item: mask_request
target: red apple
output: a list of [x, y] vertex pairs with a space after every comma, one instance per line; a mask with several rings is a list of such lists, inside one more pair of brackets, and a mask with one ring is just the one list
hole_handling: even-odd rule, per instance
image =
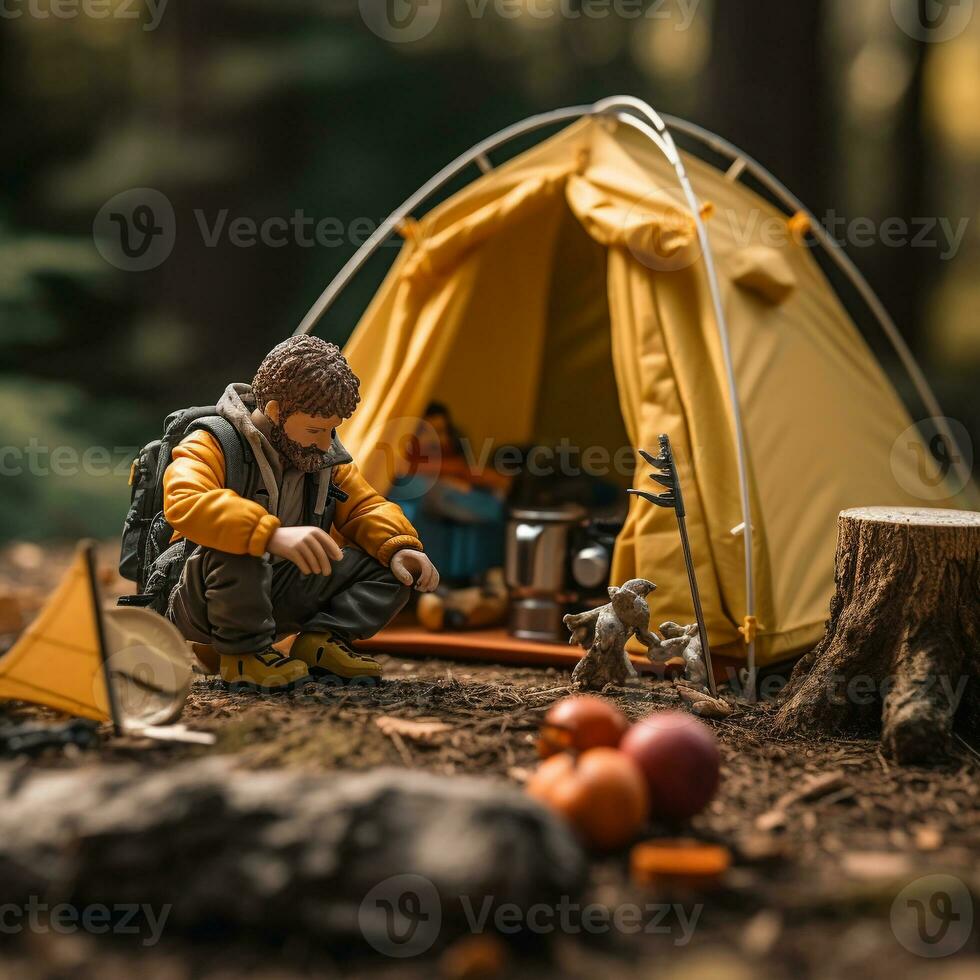
[[628, 728], [628, 721], [621, 711], [604, 699], [589, 695], [567, 697], [553, 705], [546, 714], [541, 730], [538, 746], [540, 757], [545, 758], [563, 750], [582, 751], [597, 747], [616, 747]]
[[689, 715], [681, 712], [657, 712], [637, 722], [626, 734], [620, 744], [621, 751], [631, 757], [644, 773], [650, 793], [651, 812], [655, 816], [676, 819], [686, 819], [700, 812], [714, 796], [719, 782], [720, 756], [714, 735], [706, 725]]
[[642, 773], [632, 759], [615, 748], [597, 747], [579, 754], [561, 753], [544, 760], [528, 782], [527, 793], [564, 817], [587, 843], [604, 851], [630, 842], [646, 823], [649, 809], [647, 791]]

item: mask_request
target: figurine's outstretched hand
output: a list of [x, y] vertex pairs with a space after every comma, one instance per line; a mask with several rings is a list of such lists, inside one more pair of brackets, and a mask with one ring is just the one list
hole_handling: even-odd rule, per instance
[[433, 592], [438, 587], [440, 579], [439, 573], [426, 554], [420, 551], [412, 549], [402, 549], [395, 554], [390, 563], [390, 570], [398, 580], [407, 586], [414, 586], [418, 592]]
[[305, 576], [312, 573], [328, 576], [332, 573], [331, 561], [339, 561], [343, 556], [341, 548], [323, 528], [308, 526], [281, 527], [275, 531], [268, 541], [267, 548], [272, 555], [285, 558], [294, 563]]

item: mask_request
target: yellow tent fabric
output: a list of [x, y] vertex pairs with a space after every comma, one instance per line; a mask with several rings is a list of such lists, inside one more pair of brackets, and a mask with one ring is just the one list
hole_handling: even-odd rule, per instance
[[[478, 180], [405, 229], [404, 247], [345, 349], [362, 382], [363, 404], [341, 433], [368, 476], [383, 492], [390, 486], [405, 444], [429, 400], [447, 402], [478, 459], [488, 446], [570, 443], [632, 464], [609, 475], [623, 485], [652, 486], [634, 448], [656, 449], [659, 432], [670, 434], [684, 489], [689, 527], [710, 641], [725, 653], [745, 656], [739, 628], [747, 611], [735, 436], [722, 353], [694, 223], [671, 167], [655, 147], [628, 127], [590, 119], [578, 123]], [[849, 506], [922, 504], [904, 488], [914, 484], [910, 454], [892, 456], [892, 445], [913, 422], [806, 246], [786, 232], [786, 216], [754, 192], [694, 157], [683, 160], [705, 213], [729, 328], [748, 452], [761, 665], [802, 648], [820, 636], [832, 591], [837, 512]], [[692, 621], [691, 602], [674, 514], [634, 499], [614, 556], [613, 583], [640, 575], [658, 583], [653, 612], [657, 620]]]
[[101, 721], [111, 721], [111, 716], [101, 656], [95, 603], [85, 551], [80, 548], [72, 564], [38, 616], [9, 651], [0, 657], [0, 699], [17, 699], [42, 704], [69, 714]]

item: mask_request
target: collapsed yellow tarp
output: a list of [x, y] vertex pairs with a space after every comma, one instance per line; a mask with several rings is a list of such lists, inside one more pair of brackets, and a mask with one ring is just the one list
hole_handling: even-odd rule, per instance
[[[625, 446], [655, 450], [661, 431], [671, 437], [687, 504], [689, 528], [711, 644], [740, 656], [746, 596], [737, 463], [730, 397], [696, 229], [670, 166], [650, 143], [627, 128], [587, 119], [490, 173], [404, 229], [406, 244], [346, 347], [346, 355], [361, 378], [362, 406], [342, 432], [369, 477], [383, 491], [390, 487], [406, 442], [430, 399], [447, 402], [478, 459], [486, 446], [570, 443], [604, 450], [612, 461]], [[837, 513], [848, 506], [917, 504], [913, 454], [891, 452], [912, 421], [807, 248], [788, 234], [777, 240], [787, 218], [769, 203], [700, 160], [684, 161], [705, 213], [730, 332], [749, 458], [760, 664], [813, 643], [822, 630], [832, 589]], [[613, 583], [639, 575], [659, 583], [652, 605], [655, 620], [692, 621], [691, 602], [674, 514], [634, 499], [614, 556]], [[611, 474], [620, 484], [648, 488], [647, 469], [633, 453], [636, 471]]]
[[0, 699], [15, 699], [39, 703], [69, 714], [101, 721], [111, 720], [96, 614], [96, 602], [85, 550], [80, 548], [72, 564], [36, 619], [31, 623], [13, 647], [0, 657]]

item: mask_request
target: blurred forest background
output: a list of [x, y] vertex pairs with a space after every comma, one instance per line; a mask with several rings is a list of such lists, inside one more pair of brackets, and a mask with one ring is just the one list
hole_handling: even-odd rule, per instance
[[[589, 0], [441, 0], [441, 15], [423, 38], [399, 42], [377, 30], [379, 9], [408, 0], [97, 0], [79, 0], [75, 16], [54, 16], [45, 0], [7, 0], [0, 23], [0, 420], [0, 540], [114, 534], [126, 511], [128, 465], [133, 449], [157, 435], [170, 409], [214, 400], [229, 380], [249, 380], [262, 353], [292, 331], [317, 295], [378, 222], [448, 160], [484, 136], [535, 112], [624, 92], [715, 129], [770, 167], [819, 217], [830, 211], [848, 220], [940, 219], [965, 230], [956, 247], [934, 226], [929, 245], [896, 247], [878, 237], [848, 247], [926, 367], [947, 413], [980, 435], [980, 330], [980, 15], [964, 0], [610, 0], [608, 16], [588, 16]], [[109, 198], [130, 188], [156, 188], [173, 204], [177, 241], [166, 260], [146, 271], [120, 271], [95, 248], [92, 223]], [[195, 212], [212, 224], [225, 208], [228, 219], [306, 216], [341, 228], [332, 245], [235, 245], [227, 233], [209, 246]], [[342, 344], [396, 252], [387, 247], [332, 310], [319, 333]]]

